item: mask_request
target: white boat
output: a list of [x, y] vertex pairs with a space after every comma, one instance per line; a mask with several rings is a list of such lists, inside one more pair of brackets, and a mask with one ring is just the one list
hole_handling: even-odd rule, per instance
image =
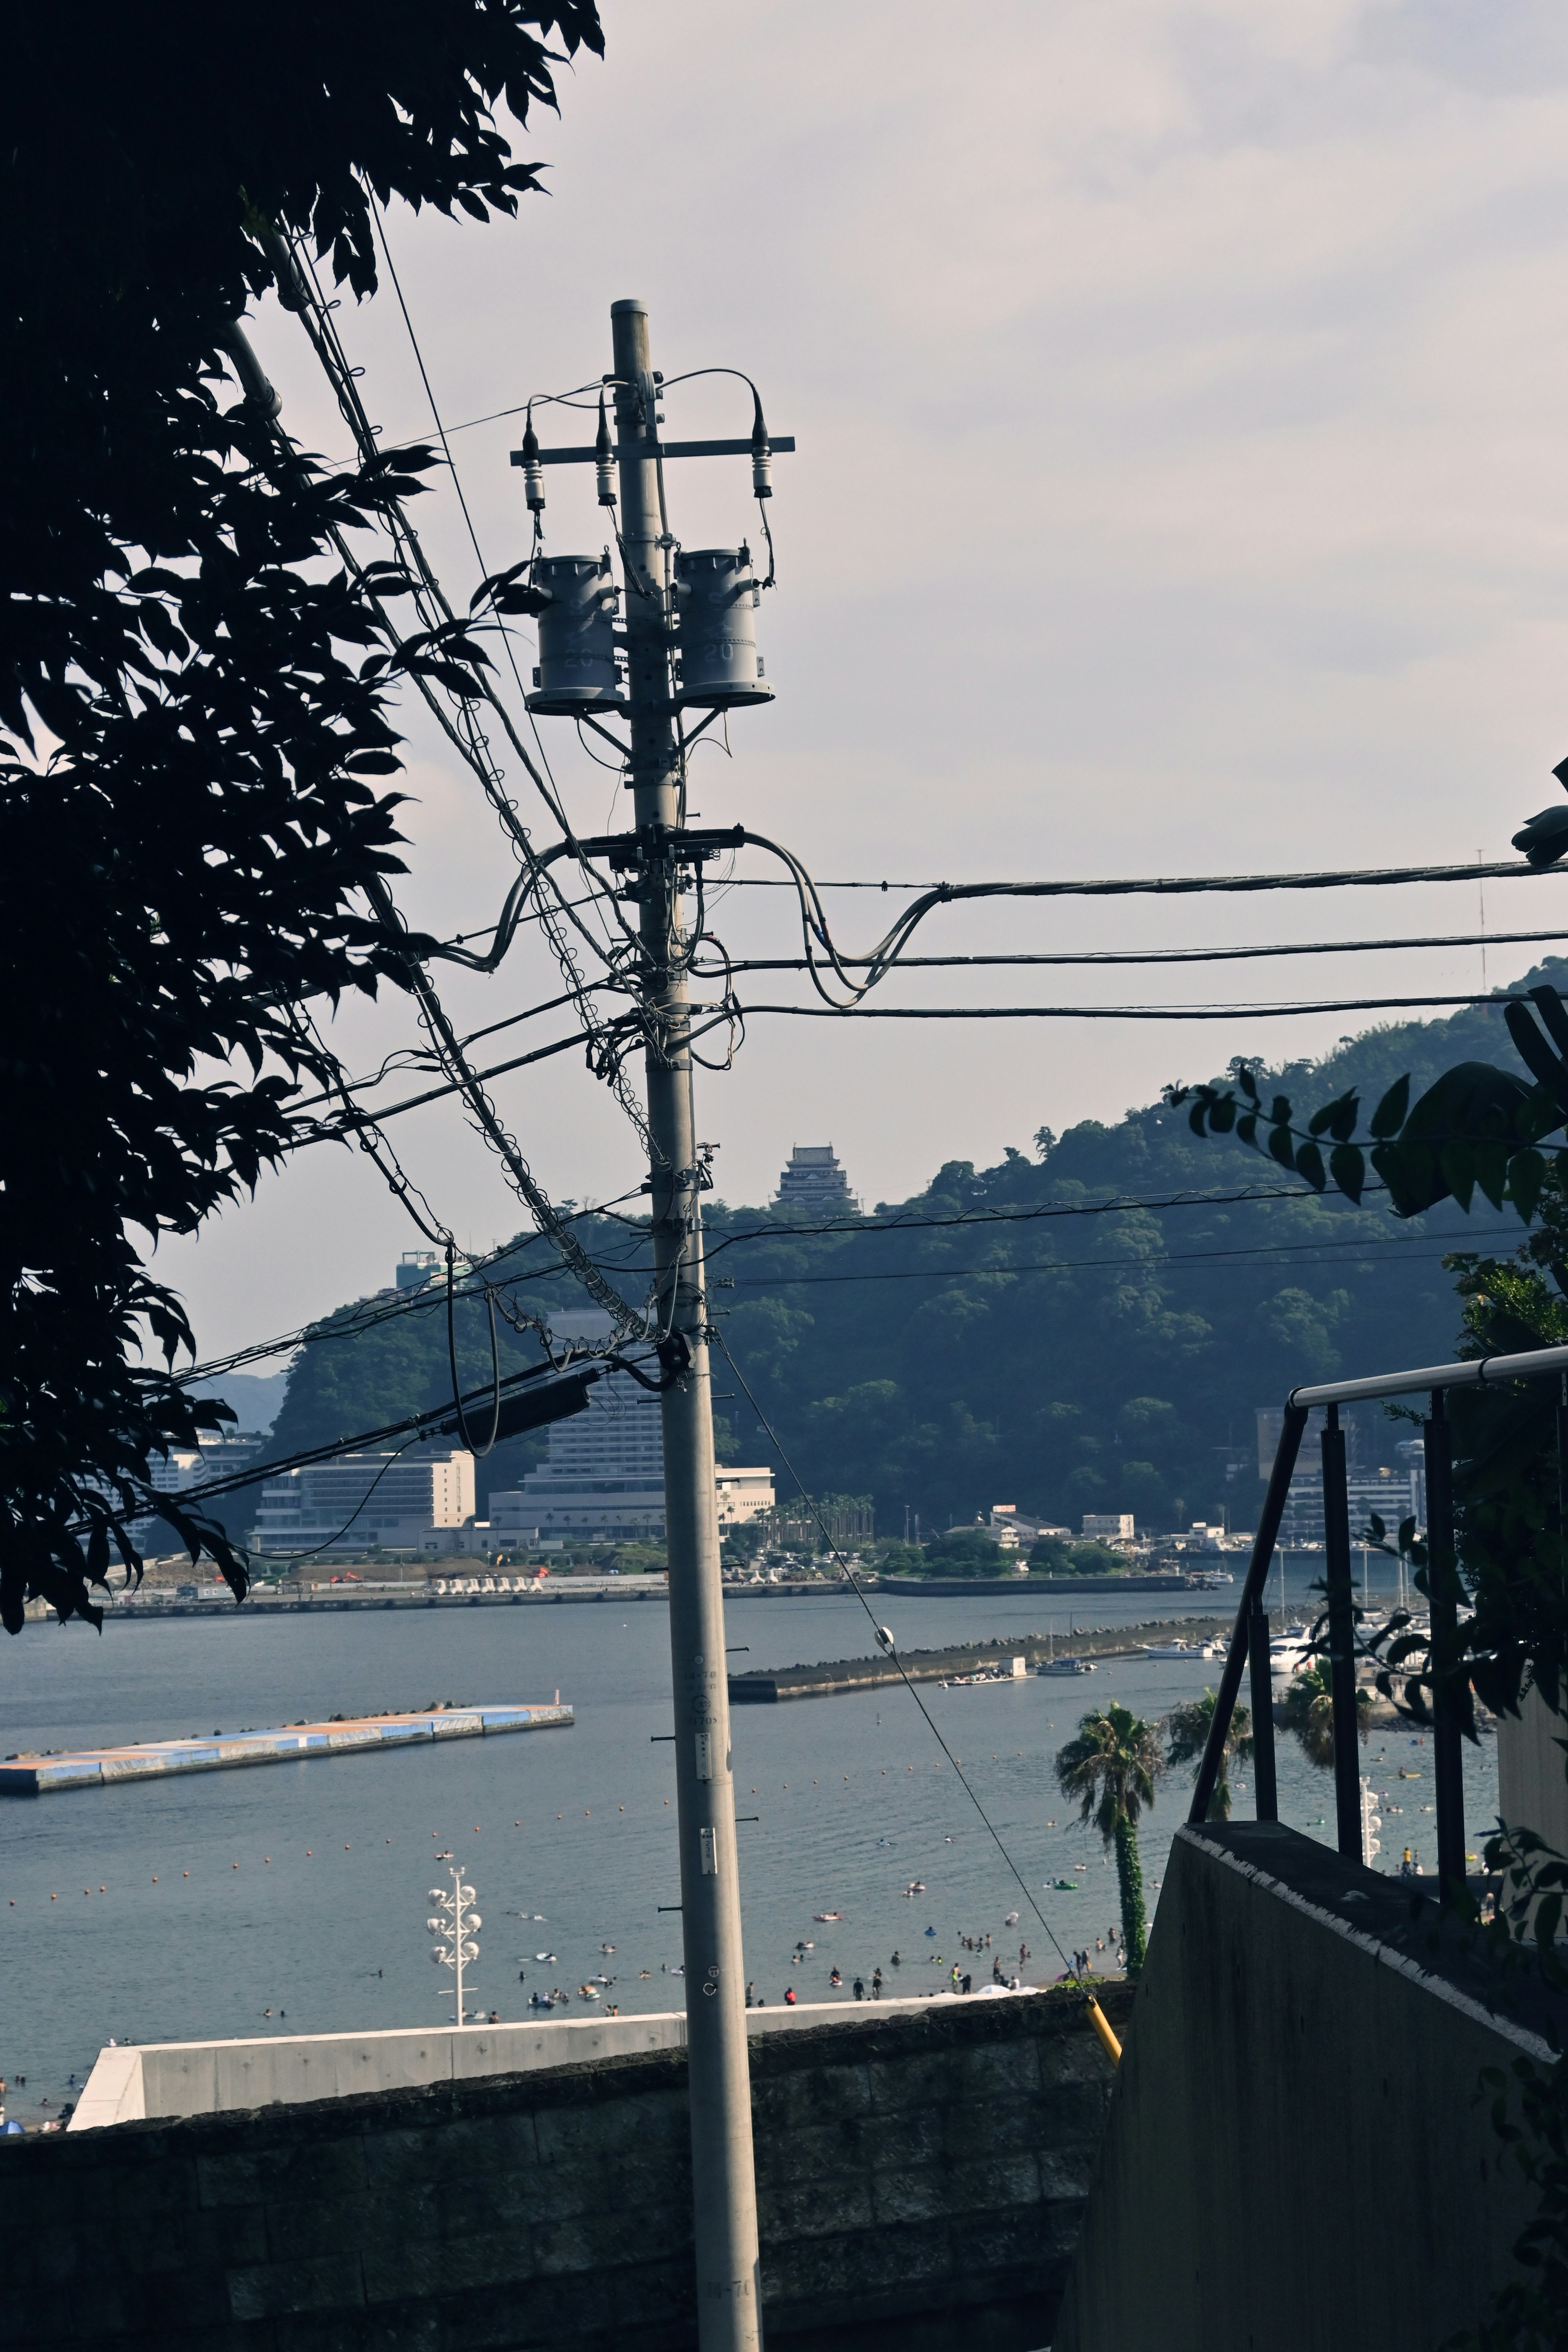
[[1189, 1643], [1178, 1641], [1173, 1643], [1143, 1646], [1143, 1654], [1150, 1660], [1199, 1662], [1224, 1655], [1223, 1649], [1212, 1643]]

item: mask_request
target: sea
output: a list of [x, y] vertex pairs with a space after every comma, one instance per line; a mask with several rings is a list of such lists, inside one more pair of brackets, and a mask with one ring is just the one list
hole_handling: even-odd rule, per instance
[[[483, 1918], [465, 2006], [516, 2021], [535, 1993], [567, 1992], [560, 2017], [584, 2014], [584, 1985], [626, 2013], [683, 2008], [674, 1796], [667, 1606], [605, 1601], [267, 1617], [241, 1607], [166, 1622], [35, 1623], [0, 1647], [5, 1752], [222, 1731], [451, 1702], [570, 1701], [574, 1727], [0, 1801], [0, 2071], [12, 2119], [46, 2120], [74, 2098], [103, 2044], [433, 2026], [455, 2017], [451, 1972], [431, 1963], [430, 1893], [459, 1864]], [[1095, 1676], [919, 1690], [962, 1768], [962, 1780], [903, 1687], [733, 1710], [741, 1867], [747, 1974], [760, 2000], [824, 2000], [880, 1966], [888, 1992], [934, 1990], [957, 1960], [980, 1986], [996, 1958], [1028, 1982], [1054, 1980], [1072, 1950], [1110, 1941], [1121, 1913], [1112, 1857], [1058, 1791], [1053, 1760], [1087, 1707], [1115, 1698], [1153, 1718], [1215, 1682], [1219, 1664], [1134, 1658], [1100, 1661]], [[1231, 1612], [1239, 1585], [1215, 1593], [874, 1597], [903, 1651], [1051, 1631], [1070, 1646], [1072, 1632]], [[841, 1591], [810, 1598], [730, 1600], [726, 1621], [736, 1671], [868, 1655], [874, 1648], [863, 1603]], [[1435, 1863], [1430, 1746], [1415, 1734], [1374, 1732], [1363, 1753], [1384, 1819], [1377, 1868]], [[1305, 1834], [1333, 1843], [1331, 1779], [1279, 1739], [1279, 1813]], [[1189, 1769], [1164, 1778], [1139, 1829], [1148, 1901], [1155, 1924], [1172, 1834], [1186, 1811]], [[1494, 1740], [1465, 1751], [1468, 1843], [1477, 1853], [1497, 1813]], [[1286, 1613], [1310, 1618], [1321, 1563], [1289, 1565]], [[1233, 1782], [1237, 1818], [1251, 1811], [1246, 1768]]]

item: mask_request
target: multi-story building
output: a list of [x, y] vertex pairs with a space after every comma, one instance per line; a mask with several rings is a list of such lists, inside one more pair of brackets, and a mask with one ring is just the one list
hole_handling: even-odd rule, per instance
[[789, 1165], [782, 1171], [774, 1205], [832, 1214], [854, 1213], [859, 1203], [850, 1192], [846, 1176], [830, 1144], [823, 1146], [794, 1146]]
[[421, 1446], [400, 1453], [391, 1451], [353, 1453], [293, 1470], [263, 1484], [255, 1524], [247, 1538], [251, 1548], [265, 1556], [286, 1558], [330, 1550], [358, 1551], [370, 1548], [424, 1549], [427, 1537], [473, 1522], [475, 1507], [474, 1455], [464, 1450]]
[[[532, 1538], [596, 1542], [665, 1540], [664, 1460], [659, 1396], [623, 1372], [612, 1372], [589, 1389], [586, 1411], [550, 1425], [547, 1460], [514, 1491], [489, 1495], [491, 1539], [524, 1543]], [[773, 1507], [772, 1470], [725, 1466], [717, 1478], [720, 1528], [739, 1525]], [[552, 1323], [553, 1336], [597, 1347], [610, 1338], [611, 1318], [603, 1310], [584, 1309]]]
[[[1413, 1517], [1424, 1530], [1426, 1510], [1424, 1440], [1416, 1438], [1397, 1443], [1391, 1448], [1395, 1462], [1368, 1469], [1351, 1465], [1346, 1480], [1352, 1541], [1359, 1539], [1373, 1514], [1382, 1520], [1393, 1541], [1403, 1520]], [[1321, 1466], [1316, 1444], [1309, 1437], [1299, 1454], [1280, 1525], [1279, 1542], [1282, 1549], [1321, 1545], [1324, 1539]], [[1258, 1476], [1265, 1481], [1270, 1474], [1283, 1421], [1282, 1408], [1258, 1408]]]
[[[232, 1475], [258, 1457], [267, 1443], [264, 1433], [231, 1433], [209, 1435], [198, 1449], [173, 1448], [167, 1456], [153, 1455], [148, 1464], [147, 1482], [155, 1493], [186, 1496], [199, 1504], [201, 1487], [209, 1480]], [[139, 1551], [145, 1553], [156, 1539], [158, 1521], [151, 1513], [132, 1523], [128, 1533]]]

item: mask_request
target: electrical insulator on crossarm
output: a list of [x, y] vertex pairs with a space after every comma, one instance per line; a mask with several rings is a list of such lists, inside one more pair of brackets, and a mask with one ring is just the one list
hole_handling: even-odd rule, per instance
[[772, 498], [771, 449], [760, 396], [753, 388], [754, 417], [752, 439], [752, 494], [759, 499]]
[[521, 454], [526, 504], [530, 511], [536, 516], [543, 512], [545, 505], [542, 468], [538, 440], [531, 423], [531, 408], [526, 418]]
[[1361, 1783], [1361, 1803], [1363, 1859], [1368, 1864], [1381, 1850], [1381, 1844], [1376, 1833], [1382, 1827], [1382, 1818], [1374, 1809], [1374, 1796], [1368, 1780], [1363, 1777]]
[[600, 392], [598, 426], [595, 452], [598, 502], [602, 507], [613, 509], [616, 502], [616, 493], [613, 449], [608, 425], [605, 394]]

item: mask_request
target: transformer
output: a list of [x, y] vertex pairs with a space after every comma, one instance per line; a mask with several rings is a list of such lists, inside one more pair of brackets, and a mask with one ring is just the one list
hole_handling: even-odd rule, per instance
[[526, 698], [531, 712], [570, 716], [582, 711], [618, 711], [626, 707], [616, 664], [614, 620], [619, 593], [606, 551], [601, 558], [580, 555], [541, 557], [532, 568], [532, 583], [545, 599], [538, 617], [539, 663], [534, 671], [535, 691]]
[[766, 683], [756, 646], [752, 614], [761, 598], [748, 547], [681, 551], [676, 556], [676, 583], [679, 605], [681, 681], [677, 698], [682, 706], [723, 709], [763, 703], [773, 698], [773, 688]]

